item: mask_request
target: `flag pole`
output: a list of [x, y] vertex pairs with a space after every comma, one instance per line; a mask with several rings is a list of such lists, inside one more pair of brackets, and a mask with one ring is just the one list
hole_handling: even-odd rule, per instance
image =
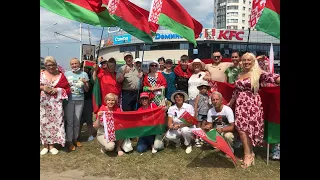
[[250, 35], [251, 28], [249, 26], [248, 31], [249, 29], [248, 35], [246, 48], [246, 52], [248, 52], [248, 47], [249, 43]]

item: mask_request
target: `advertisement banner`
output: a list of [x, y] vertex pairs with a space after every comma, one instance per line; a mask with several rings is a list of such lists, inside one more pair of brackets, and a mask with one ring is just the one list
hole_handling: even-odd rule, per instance
[[114, 45], [119, 44], [130, 43], [131, 41], [131, 35], [127, 34], [119, 36], [114, 36], [113, 41], [113, 43]]

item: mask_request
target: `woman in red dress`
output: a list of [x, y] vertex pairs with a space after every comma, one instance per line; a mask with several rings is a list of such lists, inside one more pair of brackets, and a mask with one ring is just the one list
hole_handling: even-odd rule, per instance
[[276, 74], [272, 74], [261, 70], [254, 54], [250, 53], [245, 53], [242, 57], [243, 71], [239, 76], [235, 83], [235, 89], [232, 98], [228, 104], [228, 106], [232, 106], [234, 102], [236, 102], [235, 111], [235, 118], [236, 116], [235, 124], [240, 136], [244, 149], [244, 159], [241, 167], [246, 168], [254, 164], [254, 159], [253, 146], [262, 145], [264, 132], [263, 111], [261, 99], [258, 93], [259, 87], [263, 83], [269, 83], [280, 84], [280, 76]]

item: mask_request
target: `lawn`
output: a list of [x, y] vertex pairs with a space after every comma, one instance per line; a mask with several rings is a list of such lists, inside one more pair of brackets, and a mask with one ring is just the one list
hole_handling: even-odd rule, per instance
[[[99, 145], [96, 140], [82, 143], [82, 147], [80, 147], [75, 151], [69, 153], [61, 149], [58, 155], [54, 155], [48, 154], [40, 157], [40, 172], [50, 172], [59, 173], [70, 170], [78, 170], [84, 172], [84, 176], [104, 177], [106, 176], [119, 179], [127, 179], [131, 178], [140, 179], [188, 179], [192, 180], [217, 179], [221, 180], [226, 179], [238, 180], [257, 179], [261, 180], [266, 179], [280, 179], [280, 162], [270, 160], [268, 165], [266, 165], [266, 152], [265, 148], [255, 149], [256, 155], [256, 165], [246, 169], [241, 169], [239, 160], [236, 168], [231, 160], [224, 157], [221, 152], [218, 152], [209, 146], [204, 146], [200, 148], [193, 147], [193, 151], [189, 154], [185, 154], [185, 147], [177, 148], [169, 145], [166, 149], [153, 155], [150, 150], [142, 154], [134, 151], [118, 158], [115, 152], [111, 152], [107, 154], [101, 154]], [[240, 157], [242, 149], [236, 149], [235, 154]], [[84, 139], [87, 138], [86, 134], [82, 134]], [[134, 148], [137, 142], [133, 142]]]

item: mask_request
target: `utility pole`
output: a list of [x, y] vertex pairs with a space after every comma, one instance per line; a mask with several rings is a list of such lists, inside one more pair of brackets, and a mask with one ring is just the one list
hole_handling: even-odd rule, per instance
[[79, 55], [80, 59], [79, 57], [80, 62], [82, 62], [82, 56], [81, 58], [82, 54], [82, 24], [80, 21], [80, 57]]
[[91, 45], [91, 41], [90, 28], [88, 24], [88, 29], [89, 41], [90, 46]]

